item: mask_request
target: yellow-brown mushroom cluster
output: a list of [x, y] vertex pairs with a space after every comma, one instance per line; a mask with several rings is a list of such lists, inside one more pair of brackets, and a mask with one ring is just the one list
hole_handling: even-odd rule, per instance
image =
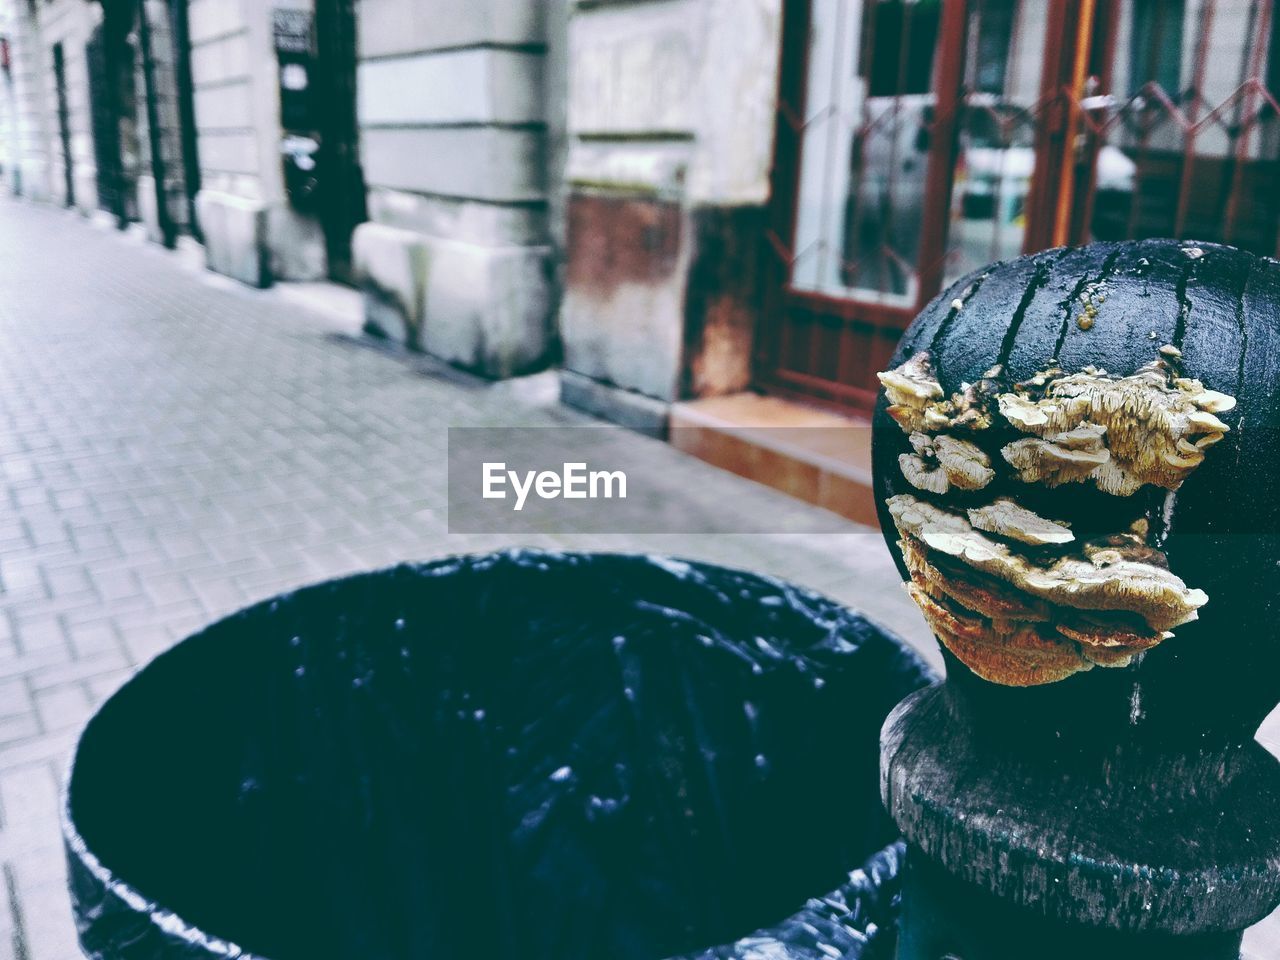
[[[1001, 385], [999, 368], [946, 398], [925, 351], [881, 377], [890, 403], [889, 413], [908, 435], [912, 450], [897, 459], [902, 475], [919, 494], [899, 493], [886, 501], [910, 579], [908, 590], [943, 644], [980, 676], [1000, 684], [1023, 686], [1053, 682], [1094, 666], [1125, 666], [1137, 655], [1172, 635], [1172, 629], [1193, 619], [1208, 597], [1170, 571], [1164, 554], [1150, 543], [1147, 520], [1108, 536], [1079, 541], [1068, 524], [1039, 514], [1017, 502], [1016, 483], [1055, 485], [1090, 481], [1107, 494], [1128, 497], [1147, 484], [1175, 491], [1229, 428], [1215, 414], [1232, 409], [1235, 400], [1177, 372], [1177, 350], [1166, 346], [1156, 360], [1126, 378], [1089, 368], [1072, 375], [1054, 367], [1010, 388]], [[979, 505], [957, 506], [955, 493], [985, 490], [1002, 468], [1014, 481], [1015, 496], [997, 496]], [[1005, 428], [997, 451], [985, 452], [980, 442], [995, 423]], [[1008, 441], [1009, 428], [1026, 436]]]
[[1181, 355], [1175, 347], [1164, 347], [1161, 356], [1128, 377], [1110, 377], [1104, 370], [1088, 367], [1074, 375], [1052, 368], [998, 397], [999, 412], [1011, 425], [1032, 436], [1007, 445], [1001, 452], [1027, 482], [1043, 482], [1049, 485], [1090, 480], [1106, 493], [1129, 497], [1147, 483], [1174, 491], [1203, 460], [1208, 447], [1220, 441], [1229, 428], [1215, 415], [1233, 409], [1236, 400], [1228, 395], [1205, 388], [1199, 380], [1178, 375], [1171, 362]]

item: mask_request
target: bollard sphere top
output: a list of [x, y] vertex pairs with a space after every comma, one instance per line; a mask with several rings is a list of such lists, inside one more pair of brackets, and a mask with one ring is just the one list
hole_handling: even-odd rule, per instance
[[875, 491], [883, 530], [911, 595], [948, 654], [949, 671], [1014, 710], [1039, 699], [1068, 709], [1083, 697], [1118, 725], [1202, 736], [1249, 737], [1280, 697], [1280, 443], [1280, 263], [1226, 246], [1169, 239], [1055, 249], [993, 265], [961, 279], [927, 306], [909, 327], [881, 381], [874, 436]]

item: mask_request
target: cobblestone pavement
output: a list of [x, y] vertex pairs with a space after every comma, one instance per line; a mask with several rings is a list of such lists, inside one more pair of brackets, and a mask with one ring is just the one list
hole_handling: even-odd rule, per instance
[[[186, 266], [172, 254], [53, 209], [0, 200], [0, 868], [0, 960], [73, 960], [79, 956], [70, 917], [57, 824], [58, 783], [78, 730], [93, 709], [142, 663], [198, 627], [249, 602], [306, 582], [393, 562], [508, 545], [510, 537], [448, 535], [445, 524], [446, 425], [591, 423], [555, 404], [543, 378], [492, 386], [369, 347], [333, 314], [305, 309], [289, 290], [255, 292]], [[822, 590], [890, 625], [933, 653], [917, 615], [904, 597], [878, 534], [850, 524], [836, 534], [520, 537], [520, 543], [549, 547], [659, 551], [771, 572]], [[776, 517], [778, 529], [832, 528], [829, 516], [639, 436], [618, 434], [632, 454], [663, 459], [672, 502], [716, 503], [731, 530], [734, 511]]]

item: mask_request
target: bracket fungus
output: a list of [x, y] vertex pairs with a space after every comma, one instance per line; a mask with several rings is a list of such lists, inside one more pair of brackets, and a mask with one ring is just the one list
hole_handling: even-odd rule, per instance
[[[1237, 958], [1243, 930], [1280, 905], [1280, 764], [1254, 736], [1280, 698], [1280, 261], [1211, 243], [1143, 240], [1044, 251], [975, 270], [923, 308], [886, 364], [873, 421], [872, 468], [879, 523], [909, 594], [943, 648], [946, 680], [902, 702], [882, 727], [880, 773], [884, 805], [907, 840], [909, 864], [898, 948], [902, 957], [1140, 956]], [[984, 466], [980, 486], [953, 483], [942, 448], [953, 461]]]
[[[1125, 666], [1138, 654], [1166, 638], [1172, 628], [1193, 620], [1208, 598], [1203, 591], [1191, 589], [1162, 564], [1163, 556], [1134, 532], [1077, 543], [1069, 528], [1004, 499], [960, 514], [902, 493], [890, 498], [887, 505], [901, 539], [898, 544], [911, 575], [910, 591], [930, 625], [945, 645], [983, 678], [1018, 686], [1049, 682], [1095, 666]], [[1071, 545], [1067, 552], [1038, 555], [1024, 548]]]
[[991, 425], [990, 400], [997, 385], [998, 369], [989, 370], [976, 382], [964, 385], [950, 397], [946, 398], [933, 369], [929, 354], [924, 351], [897, 368], [877, 374], [889, 400], [888, 414], [905, 430], [911, 433], [934, 433], [946, 429], [983, 430]]
[[[1151, 525], [1145, 522], [1105, 537], [1079, 542], [1068, 524], [1019, 504], [1015, 496], [1002, 496], [959, 512], [903, 492], [886, 500], [910, 577], [910, 593], [941, 642], [982, 678], [1009, 685], [1032, 685], [1055, 681], [1096, 666], [1121, 667], [1171, 635], [1172, 628], [1193, 620], [1209, 597], [1172, 574], [1162, 553], [1149, 544]], [[987, 371], [981, 391], [967, 385], [946, 402], [926, 350], [882, 376], [894, 420], [907, 431], [913, 452], [898, 456], [902, 476], [920, 493], [944, 497], [953, 490], [980, 491], [996, 478], [993, 460], [975, 440], [990, 436], [1019, 483], [1048, 486], [1089, 481], [1105, 494], [1129, 498], [1147, 484], [1175, 491], [1230, 428], [1215, 415], [1233, 408], [1235, 400], [1177, 371], [1178, 349], [1166, 348], [1132, 375], [1117, 378], [1091, 365], [1072, 375], [1054, 365], [1024, 381], [996, 390], [1000, 368]], [[973, 440], [936, 432], [964, 424]]]
[[[1164, 549], [1175, 512], [1174, 497], [1244, 415], [1235, 408], [1245, 366], [1239, 354], [1218, 365], [1198, 334], [1190, 360], [1183, 345], [1196, 321], [1193, 281], [1208, 284], [1219, 264], [1250, 271], [1257, 260], [1228, 248], [1207, 247], [1194, 256], [1174, 241], [1145, 241], [1036, 255], [985, 269], [981, 289], [957, 308], [942, 295], [911, 328], [889, 369], [879, 375], [883, 392], [877, 423], [877, 490], [887, 534], [898, 551], [910, 594], [943, 645], [980, 677], [1002, 685], [1027, 686], [1052, 682], [1098, 667], [1126, 667], [1197, 618], [1213, 592], [1183, 578]], [[1210, 308], [1235, 299], [1241, 351], [1246, 344], [1243, 283], [1232, 273], [1233, 292], [1201, 297]], [[1058, 268], [1067, 261], [1086, 268], [1074, 274]]]
[[999, 415], [1017, 430], [1033, 436], [1012, 442], [1000, 452], [1017, 469], [1023, 482], [1061, 483], [1091, 480], [1104, 492], [1119, 496], [1132, 496], [1146, 483], [1176, 491], [1188, 474], [1203, 461], [1206, 449], [1221, 440], [1230, 427], [1215, 415], [1235, 408], [1235, 398], [1204, 387], [1199, 380], [1180, 375], [1174, 365], [1182, 357], [1177, 347], [1165, 346], [1158, 357], [1128, 377], [1114, 377], [1091, 365], [1072, 375], [1058, 369], [1048, 370], [998, 396]]
[[986, 486], [994, 476], [988, 455], [974, 443], [944, 434], [933, 436], [918, 432], [910, 434], [910, 442], [915, 452], [900, 454], [899, 465], [908, 481], [919, 489], [943, 495], [953, 487], [962, 490], [977, 490]]
[[1000, 498], [987, 505], [966, 511], [969, 521], [974, 528], [1006, 537], [1034, 546], [1071, 543], [1075, 538], [1068, 524], [1042, 517], [1025, 508], [1008, 498]]

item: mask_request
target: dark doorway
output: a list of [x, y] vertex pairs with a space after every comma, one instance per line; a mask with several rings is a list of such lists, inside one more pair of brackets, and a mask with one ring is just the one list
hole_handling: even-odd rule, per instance
[[86, 47], [87, 64], [90, 80], [90, 101], [96, 169], [98, 200], [101, 208], [112, 213], [121, 227], [128, 223], [120, 185], [123, 176], [120, 160], [119, 127], [109, 107], [105, 93], [107, 70], [104, 34], [101, 25], [94, 32]]
[[127, 41], [131, 20], [118, 15], [108, 16], [94, 32], [86, 46], [95, 159], [97, 168], [96, 182], [100, 207], [113, 214], [122, 229], [137, 218], [136, 195], [137, 160], [136, 97], [133, 47]]
[[359, 139], [356, 103], [356, 20], [353, 0], [315, 0], [315, 36], [317, 67], [313, 80], [319, 145], [317, 161], [321, 184], [318, 193], [318, 211], [325, 237], [329, 278], [340, 282], [353, 283], [351, 238], [356, 226], [367, 219], [365, 186], [359, 160]]
[[191, 66], [188, 0], [170, 0], [170, 26], [172, 38], [175, 88], [182, 161], [182, 170], [187, 209], [187, 222], [190, 233], [198, 240], [203, 240], [197, 216], [196, 198], [201, 186], [201, 174], [198, 156], [198, 140], [195, 120], [193, 84]]
[[59, 133], [65, 182], [65, 206], [74, 208], [76, 201], [75, 195], [69, 110], [66, 87], [65, 57], [62, 43], [55, 43], [52, 50], [59, 129]]

